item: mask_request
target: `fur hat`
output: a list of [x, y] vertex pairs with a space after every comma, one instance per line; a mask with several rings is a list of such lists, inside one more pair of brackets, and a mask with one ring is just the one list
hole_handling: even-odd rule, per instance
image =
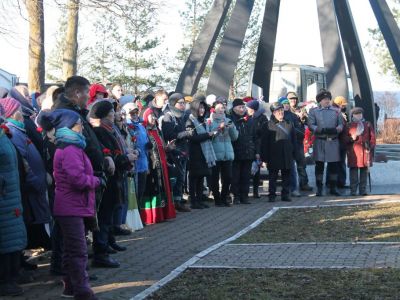
[[10, 97], [5, 97], [7, 98], [0, 99], [0, 103], [2, 106], [4, 110], [4, 114], [5, 118], [8, 118], [12, 116], [21, 106], [20, 102], [19, 101], [15, 99]]
[[106, 100], [102, 100], [100, 101], [96, 101], [92, 106], [89, 112], [89, 117], [92, 118], [101, 119], [106, 117], [109, 113], [111, 111], [114, 109], [114, 106], [110, 101]]
[[272, 113], [277, 110], [282, 109], [283, 109], [283, 105], [279, 102], [275, 102], [270, 105], [270, 109]]
[[334, 98], [333, 103], [340, 107], [343, 106], [347, 106], [348, 103], [347, 102], [346, 98], [342, 96], [338, 96]]
[[364, 112], [363, 108], [359, 107], [353, 107], [355, 108], [351, 109], [350, 114], [350, 116], [353, 116], [355, 114], [364, 113]]
[[324, 89], [321, 89], [316, 96], [316, 100], [318, 103], [322, 100], [326, 98], [329, 98], [329, 100], [332, 100], [332, 97], [331, 92], [328, 91]]

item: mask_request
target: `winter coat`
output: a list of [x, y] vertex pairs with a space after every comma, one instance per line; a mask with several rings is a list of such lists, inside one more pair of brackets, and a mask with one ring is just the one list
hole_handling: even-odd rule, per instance
[[234, 151], [235, 160], [255, 160], [255, 155], [260, 153], [260, 142], [257, 137], [256, 126], [256, 122], [247, 116], [239, 116], [234, 112], [232, 110], [231, 117], [233, 122], [235, 126], [239, 133], [237, 140], [232, 143]]
[[[314, 142], [313, 149], [314, 160], [324, 162], [336, 162], [340, 161], [340, 146], [338, 136], [343, 129], [343, 121], [342, 116], [338, 110], [330, 106], [327, 108], [318, 107], [311, 110], [310, 111], [308, 119], [308, 126], [316, 138]], [[325, 129], [333, 130], [333, 132], [327, 134], [321, 132]], [[336, 127], [340, 131], [334, 130]]]
[[140, 121], [134, 122], [133, 121], [127, 124], [127, 129], [129, 133], [129, 137], [130, 141], [129, 142], [133, 145], [134, 149], [139, 150], [139, 156], [135, 163], [135, 171], [140, 173], [142, 172], [146, 172], [149, 170], [148, 159], [148, 148], [150, 142], [146, 130], [143, 126]]
[[348, 167], [352, 168], [356, 167], [359, 168], [368, 167], [372, 166], [373, 158], [373, 151], [376, 144], [375, 133], [373, 128], [370, 122], [364, 120], [364, 129], [363, 133], [354, 140], [352, 139], [352, 135], [356, 133], [357, 127], [357, 122], [352, 122], [347, 124], [344, 131], [342, 138], [343, 143], [346, 145], [347, 153], [347, 159]]
[[22, 208], [18, 169], [17, 154], [14, 147], [2, 129], [0, 129], [0, 180], [1, 184], [0, 191], [0, 254], [4, 254], [22, 250], [26, 247], [27, 241], [26, 231], [24, 221], [22, 215]]
[[[220, 118], [215, 117], [215, 114], [212, 114], [210, 118], [206, 121], [210, 123], [210, 131], [214, 131], [218, 130], [219, 132], [212, 140], [212, 142], [217, 161], [233, 161], [235, 157], [234, 156], [234, 152], [232, 142], [236, 141], [238, 137], [239, 133], [231, 120], [226, 117]], [[220, 129], [220, 124], [224, 122], [226, 127], [230, 122], [229, 128], [225, 127], [224, 131]]]
[[106, 191], [105, 189], [102, 201], [109, 203], [119, 204], [124, 202], [124, 184], [123, 180], [125, 180], [124, 173], [132, 168], [128, 158], [119, 147], [118, 143], [116, 139], [113, 134], [102, 127], [96, 127], [93, 129], [97, 137], [100, 142], [104, 147], [103, 151], [112, 157], [114, 161], [115, 165], [115, 171], [114, 175], [108, 177]]
[[39, 224], [48, 223], [50, 220], [50, 210], [46, 195], [47, 191], [47, 177], [44, 163], [40, 154], [32, 142], [26, 134], [24, 129], [19, 128], [11, 123], [7, 123], [7, 125], [10, 129], [11, 135], [12, 133], [11, 141], [14, 145], [26, 163], [26, 170], [25, 187], [22, 193], [22, 197], [26, 199], [30, 209], [31, 209], [31, 219], [25, 221], [28, 223]]
[[[211, 139], [209, 133], [210, 131], [204, 133], [198, 134], [196, 130], [196, 126], [190, 118], [186, 122], [186, 130], [193, 133], [188, 137], [189, 153], [189, 157], [188, 168], [190, 176], [206, 176], [211, 175], [211, 170], [208, 166], [204, 155], [201, 147], [201, 143], [207, 140]], [[207, 130], [207, 125], [205, 121], [204, 117], [198, 117], [197, 113], [200, 102], [192, 102], [192, 106], [196, 106], [195, 107], [192, 112], [195, 119], [196, 117], [199, 123], [199, 126], [203, 126], [204, 129]]]
[[54, 160], [54, 176], [56, 185], [54, 207], [53, 212], [55, 216], [70, 216], [87, 217], [95, 215], [95, 188], [100, 185], [100, 181], [98, 177], [93, 176], [93, 169], [89, 159], [83, 150], [73, 145], [69, 145], [64, 148], [58, 148], [55, 153]]
[[86, 141], [86, 145], [85, 152], [89, 158], [91, 162], [93, 168], [96, 175], [100, 175], [104, 170], [104, 156], [102, 152], [102, 145], [98, 140], [94, 132], [92, 126], [88, 122], [86, 118], [88, 111], [84, 109], [81, 109], [73, 103], [63, 95], [60, 95], [54, 104], [52, 108], [53, 110], [58, 109], [69, 109], [74, 111], [80, 114], [83, 126], [83, 130], [82, 132], [85, 137]]
[[169, 142], [176, 139], [175, 145], [176, 143], [176, 149], [182, 152], [188, 152], [188, 144], [187, 139], [191, 133], [186, 130], [186, 123], [187, 119], [184, 112], [178, 112], [180, 113], [175, 112], [176, 108], [167, 108], [164, 112], [164, 114], [159, 120], [163, 137], [165, 142]]
[[[292, 168], [293, 160], [295, 157], [295, 149], [296, 139], [294, 131], [293, 124], [284, 120], [282, 122], [278, 122], [274, 116], [271, 116], [271, 119], [268, 123], [268, 127], [264, 134], [263, 133], [261, 148], [261, 160], [267, 163], [267, 168], [271, 170], [280, 170], [285, 169], [287, 170]], [[278, 124], [285, 129], [286, 130], [281, 129]]]

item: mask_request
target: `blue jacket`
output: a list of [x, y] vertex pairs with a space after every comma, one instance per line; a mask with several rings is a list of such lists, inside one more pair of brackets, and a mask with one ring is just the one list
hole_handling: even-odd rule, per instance
[[25, 188], [22, 192], [22, 197], [26, 197], [31, 209], [32, 219], [24, 221], [29, 223], [38, 224], [49, 223], [51, 215], [49, 205], [46, 197], [47, 193], [47, 183], [45, 166], [40, 154], [23, 129], [17, 127], [11, 123], [7, 123], [8, 126], [12, 135], [11, 140], [15, 147], [27, 164], [26, 169]]
[[[226, 118], [227, 117], [221, 118], [216, 118], [214, 113], [209, 120], [210, 122], [210, 131], [214, 131], [218, 130], [219, 133], [213, 138], [212, 142], [217, 161], [234, 161], [234, 152], [232, 142], [238, 140], [238, 131], [230, 119]], [[228, 123], [232, 123], [230, 127], [223, 130], [219, 129], [220, 125], [223, 121], [227, 125]]]
[[149, 141], [146, 130], [141, 123], [142, 119], [136, 122], [129, 120], [128, 119], [127, 126], [130, 138], [135, 137], [136, 141], [134, 143], [134, 148], [139, 151], [139, 156], [135, 164], [136, 168], [136, 172], [140, 173], [143, 172], [147, 172], [149, 168], [148, 163], [148, 154], [147, 156]]
[[4, 254], [23, 250], [26, 246], [27, 240], [26, 231], [23, 219], [18, 168], [17, 155], [14, 147], [1, 128], [0, 131], [0, 213], [0, 254]]

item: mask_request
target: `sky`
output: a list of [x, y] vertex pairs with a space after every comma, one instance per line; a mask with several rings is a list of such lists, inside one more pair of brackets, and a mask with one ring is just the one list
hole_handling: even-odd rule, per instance
[[[323, 66], [320, 37], [319, 33], [316, 0], [281, 0], [281, 3], [274, 62], [291, 63]], [[21, 82], [27, 82], [28, 64], [28, 22], [19, 16], [14, 16], [14, 26], [16, 33], [13, 38], [7, 38], [0, 48], [0, 68], [19, 76]], [[183, 34], [181, 26], [182, 21], [178, 11], [184, 7], [184, 0], [165, 0], [166, 4], [160, 13], [160, 32], [165, 35], [165, 45], [168, 49], [170, 54], [174, 55], [181, 45], [183, 40]], [[377, 27], [377, 23], [368, 0], [348, 0], [350, 4], [356, 26], [363, 49], [369, 39], [368, 28]], [[373, 58], [369, 52], [365, 50], [364, 55], [367, 65], [373, 90], [378, 91], [391, 91], [400, 90], [400, 86], [393, 83], [391, 78], [379, 74], [379, 69], [373, 62]], [[60, 15], [53, 0], [45, 0], [45, 39], [47, 52], [51, 48]], [[85, 15], [81, 17], [82, 26], [85, 26], [85, 19], [91, 16]]]

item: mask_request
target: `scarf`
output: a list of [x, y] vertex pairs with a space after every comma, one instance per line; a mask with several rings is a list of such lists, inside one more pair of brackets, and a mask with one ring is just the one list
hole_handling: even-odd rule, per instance
[[[215, 166], [216, 164], [216, 157], [212, 144], [210, 140], [206, 140], [206, 141], [200, 143], [201, 148], [206, 161], [209, 168]], [[197, 134], [201, 134], [208, 133], [209, 131], [209, 127], [207, 123], [206, 124], [206, 128], [203, 127], [203, 123], [200, 123], [192, 114], [188, 117], [193, 123], [195, 125], [195, 129], [197, 133]]]
[[17, 127], [21, 129], [25, 129], [25, 125], [24, 123], [11, 118], [7, 118], [6, 120]]
[[66, 127], [62, 127], [64, 128], [57, 129], [55, 134], [56, 140], [56, 146], [69, 145], [74, 145], [82, 149], [85, 149], [86, 145], [85, 137], [81, 134], [74, 131]]
[[352, 120], [355, 123], [357, 123], [356, 133], [354, 133], [358, 136], [362, 135], [364, 131], [364, 119], [358, 120], [353, 117]]

